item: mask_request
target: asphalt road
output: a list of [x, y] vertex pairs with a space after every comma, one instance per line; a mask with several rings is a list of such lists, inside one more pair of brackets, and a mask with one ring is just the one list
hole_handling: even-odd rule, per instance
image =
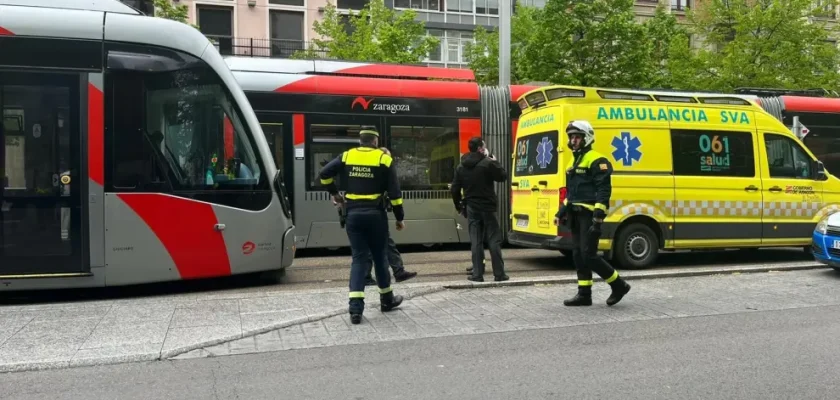
[[479, 335], [460, 336], [223, 357], [0, 375], [0, 398], [9, 399], [273, 399], [495, 399], [523, 398], [550, 399], [806, 399], [833, 399], [837, 397], [837, 366], [840, 362], [840, 350], [830, 344], [840, 335], [840, 306], [829, 306], [699, 317], [602, 324]]

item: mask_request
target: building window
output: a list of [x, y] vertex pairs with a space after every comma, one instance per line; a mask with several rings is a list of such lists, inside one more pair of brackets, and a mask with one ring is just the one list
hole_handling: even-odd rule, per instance
[[269, 4], [274, 5], [279, 5], [298, 6], [304, 6], [305, 4], [305, 0], [269, 0]]
[[[460, 161], [459, 133], [453, 122], [452, 126], [434, 126], [394, 125], [390, 127], [390, 148], [395, 162], [401, 190], [445, 190], [452, 181], [455, 169]], [[445, 123], [441, 125], [451, 125]]]
[[472, 32], [464, 31], [435, 30], [431, 29], [427, 31], [428, 35], [439, 38], [439, 45], [430, 52], [426, 61], [430, 63], [442, 63], [446, 66], [452, 65], [457, 66], [465, 65], [467, 61], [466, 57], [468, 44], [474, 41]]
[[394, 8], [411, 9], [427, 11], [443, 11], [442, 3], [441, 0], [394, 0]]
[[671, 0], [671, 9], [673, 10], [680, 11], [684, 11], [691, 7], [691, 3], [690, 5], [690, 0]]
[[446, 2], [447, 7], [446, 10], [451, 12], [455, 12], [474, 13], [474, 0], [450, 0]]
[[270, 10], [269, 16], [270, 20], [271, 48], [271, 57], [290, 58], [295, 52], [305, 50], [304, 35], [304, 13], [293, 11]]
[[223, 55], [233, 55], [233, 7], [197, 5], [197, 23], [202, 33], [209, 38], [215, 41], [219, 52]]
[[368, 4], [368, 0], [337, 0], [336, 8], [341, 9], [362, 10]]
[[499, 0], [476, 0], [476, 14], [499, 15]]

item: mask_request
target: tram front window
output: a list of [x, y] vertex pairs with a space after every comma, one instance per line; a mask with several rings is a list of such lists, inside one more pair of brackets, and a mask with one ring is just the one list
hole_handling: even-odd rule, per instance
[[261, 181], [261, 172], [254, 149], [250, 144], [242, 122], [232, 107], [232, 102], [221, 85], [208, 82], [203, 69], [194, 69], [151, 75], [147, 78], [146, 115], [146, 130], [152, 134], [153, 144], [159, 147], [162, 156], [170, 167], [179, 189], [206, 189], [218, 185], [220, 189], [245, 186], [251, 189]]

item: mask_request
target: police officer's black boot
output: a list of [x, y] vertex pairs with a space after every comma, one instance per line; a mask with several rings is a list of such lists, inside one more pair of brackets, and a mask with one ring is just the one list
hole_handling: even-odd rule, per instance
[[612, 290], [611, 294], [606, 301], [607, 306], [611, 306], [616, 304], [630, 291], [631, 287], [624, 279], [619, 278], [614, 281], [610, 283]]
[[578, 286], [578, 293], [573, 297], [564, 301], [564, 306], [588, 306], [592, 305], [591, 290], [591, 286]]
[[391, 292], [380, 294], [381, 310], [383, 312], [387, 312], [391, 311], [399, 306], [404, 300], [403, 296], [394, 295], [392, 291]]
[[362, 316], [364, 308], [364, 299], [354, 298], [349, 301], [349, 310], [351, 322], [353, 324], [360, 324], [362, 320]]

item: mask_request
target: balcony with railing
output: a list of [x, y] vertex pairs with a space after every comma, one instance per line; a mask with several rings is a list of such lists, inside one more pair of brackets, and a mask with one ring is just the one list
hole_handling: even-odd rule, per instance
[[[242, 38], [227, 36], [207, 35], [208, 38], [215, 43], [217, 50], [224, 56], [243, 56], [273, 58], [291, 58], [295, 53], [306, 50], [310, 47], [314, 47], [316, 43], [299, 40], [271, 39]], [[315, 51], [316, 58], [330, 59], [326, 51]]]

